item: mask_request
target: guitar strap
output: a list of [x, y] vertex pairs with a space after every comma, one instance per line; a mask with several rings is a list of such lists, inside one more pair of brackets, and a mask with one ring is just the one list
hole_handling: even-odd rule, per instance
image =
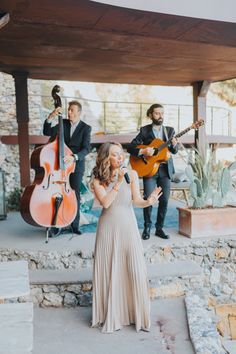
[[169, 137], [168, 139], [168, 135], [167, 131], [166, 126], [163, 126], [163, 129], [166, 141], [168, 141]]

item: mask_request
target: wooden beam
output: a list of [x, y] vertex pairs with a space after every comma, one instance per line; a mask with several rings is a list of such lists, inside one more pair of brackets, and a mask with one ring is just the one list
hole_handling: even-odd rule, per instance
[[10, 18], [9, 14], [7, 13], [0, 13], [0, 29], [2, 28], [9, 22]]
[[200, 89], [199, 96], [200, 97], [206, 98], [206, 96], [209, 90], [211, 83], [212, 82], [206, 81], [202, 81], [202, 83], [199, 88]]
[[29, 120], [28, 101], [28, 97], [27, 80], [28, 74], [24, 72], [14, 72], [13, 76], [15, 80], [16, 107], [16, 116], [18, 124], [18, 132], [19, 150], [20, 166], [21, 186], [24, 187], [30, 184], [30, 165], [29, 160], [30, 162], [29, 151], [29, 137], [28, 124]]
[[[119, 142], [123, 145], [128, 145], [133, 138], [135, 137], [136, 133], [132, 133], [130, 134], [112, 134], [96, 135], [96, 134], [91, 137], [91, 146], [98, 145], [107, 142], [114, 141]], [[236, 144], [236, 137], [230, 136], [211, 135], [207, 137], [208, 144], [215, 145], [222, 147], [230, 147]], [[34, 145], [42, 145], [47, 143], [50, 138], [45, 136], [39, 135], [29, 135], [29, 144]], [[7, 145], [18, 145], [18, 135], [0, 135], [0, 142]], [[194, 145], [194, 140], [192, 135], [185, 135], [181, 137], [181, 142], [186, 145]]]
[[203, 119], [205, 123], [205, 125], [200, 128], [199, 130], [195, 131], [195, 146], [199, 145], [198, 146], [201, 155], [205, 157], [205, 149], [207, 142], [206, 131], [206, 96], [208, 91], [210, 87], [210, 83], [206, 81], [200, 81], [192, 83], [193, 89], [193, 112], [194, 122], [198, 121], [199, 119]]
[[[48, 142], [49, 138], [50, 137], [39, 135], [29, 135], [29, 144], [34, 145], [45, 144]], [[18, 135], [2, 135], [1, 137], [0, 135], [0, 140], [3, 144], [10, 145], [17, 145], [19, 142]]]

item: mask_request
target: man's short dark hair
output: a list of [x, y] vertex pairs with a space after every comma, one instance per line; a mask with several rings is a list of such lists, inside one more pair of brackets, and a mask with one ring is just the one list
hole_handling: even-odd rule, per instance
[[155, 108], [165, 108], [160, 104], [155, 104], [151, 105], [148, 109], [146, 114], [147, 116], [148, 117], [152, 114]]
[[82, 111], [82, 107], [81, 103], [76, 100], [72, 100], [74, 101], [70, 101], [68, 104], [68, 108], [69, 107], [73, 105], [76, 105], [78, 107], [79, 111]]

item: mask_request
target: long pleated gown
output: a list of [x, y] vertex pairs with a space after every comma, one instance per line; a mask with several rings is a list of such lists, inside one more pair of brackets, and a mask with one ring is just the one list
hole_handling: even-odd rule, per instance
[[[101, 326], [104, 333], [111, 333], [122, 328], [122, 326], [134, 324], [138, 332], [141, 329], [148, 331], [150, 327], [150, 302], [146, 266], [144, 258], [142, 244], [132, 204], [131, 190], [130, 185], [123, 181], [115, 199], [108, 209], [103, 209], [98, 224], [96, 236], [94, 265], [93, 274], [93, 305], [92, 326]], [[108, 189], [112, 188], [113, 184], [111, 184]]]

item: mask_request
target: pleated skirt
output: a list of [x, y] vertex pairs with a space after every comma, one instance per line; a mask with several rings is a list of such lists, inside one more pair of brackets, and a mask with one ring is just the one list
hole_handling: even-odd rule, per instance
[[116, 206], [103, 211], [98, 224], [96, 236], [93, 273], [93, 301], [92, 326], [102, 326], [102, 333], [111, 333], [122, 328], [124, 326], [134, 324], [137, 331], [142, 330], [148, 331], [150, 328], [150, 300], [146, 266], [144, 258], [142, 244], [132, 204], [131, 206]]

